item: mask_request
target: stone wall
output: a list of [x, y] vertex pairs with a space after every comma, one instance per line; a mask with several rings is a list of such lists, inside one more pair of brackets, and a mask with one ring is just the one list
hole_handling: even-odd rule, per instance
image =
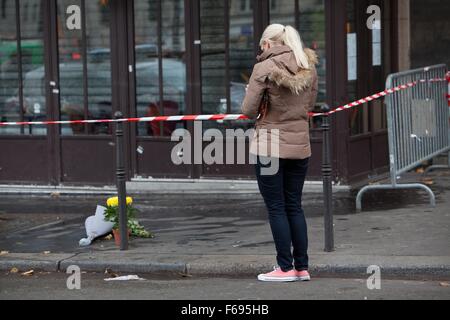
[[410, 0], [410, 6], [411, 44], [410, 53], [411, 67], [416, 68], [439, 63], [445, 63], [450, 67], [450, 20], [449, 16], [450, 10], [450, 0]]

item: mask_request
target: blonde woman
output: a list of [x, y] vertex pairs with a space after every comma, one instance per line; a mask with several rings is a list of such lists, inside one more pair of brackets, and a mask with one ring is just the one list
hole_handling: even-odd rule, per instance
[[[259, 189], [266, 205], [269, 215], [269, 220], [277, 253], [277, 262], [279, 267], [270, 272], [258, 275], [260, 281], [283, 281], [310, 280], [308, 269], [308, 247], [307, 226], [301, 203], [302, 191], [311, 152], [309, 134], [308, 113], [316, 103], [318, 81], [315, 66], [318, 61], [314, 51], [303, 47], [299, 33], [292, 27], [274, 23], [266, 28], [260, 41], [262, 54], [257, 57], [258, 61], [253, 70], [242, 106], [242, 112], [251, 118], [256, 118], [255, 133], [251, 143], [250, 152], [257, 156], [256, 173]], [[275, 174], [264, 174], [262, 169], [267, 166], [269, 160], [278, 161], [278, 169]], [[270, 132], [277, 132], [275, 135], [279, 142], [278, 149], [266, 147], [274, 135]], [[264, 130], [268, 135], [260, 134]]]

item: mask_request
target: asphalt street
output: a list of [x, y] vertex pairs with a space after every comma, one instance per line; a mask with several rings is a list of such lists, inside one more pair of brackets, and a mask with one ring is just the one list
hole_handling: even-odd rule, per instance
[[450, 299], [450, 287], [448, 281], [427, 281], [395, 280], [381, 279], [381, 288], [369, 290], [367, 286], [367, 279], [321, 278], [313, 278], [311, 282], [269, 283], [260, 282], [253, 278], [220, 278], [184, 277], [177, 275], [153, 275], [139, 274], [144, 280], [116, 281], [104, 281], [112, 275], [100, 273], [82, 273], [80, 282], [81, 288], [69, 290], [67, 286], [67, 280], [70, 275], [63, 273], [36, 273], [30, 276], [24, 276], [20, 274], [2, 273], [0, 277], [0, 300], [19, 299], [83, 299], [87, 300], [104, 299], [173, 300], [302, 300], [331, 299], [344, 300], [421, 299]]

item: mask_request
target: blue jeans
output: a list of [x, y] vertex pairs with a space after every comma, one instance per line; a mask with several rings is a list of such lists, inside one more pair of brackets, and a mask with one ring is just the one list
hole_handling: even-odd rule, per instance
[[293, 269], [293, 263], [296, 270], [308, 270], [308, 258], [307, 251], [308, 247], [307, 226], [301, 203], [302, 191], [307, 170], [309, 158], [303, 159], [279, 159], [279, 168], [276, 174], [270, 175], [261, 174], [261, 168], [270, 166], [270, 164], [266, 165], [266, 157], [262, 163], [260, 157], [258, 157], [256, 166], [256, 175], [259, 189], [268, 210], [270, 225], [277, 253], [277, 262], [282, 271], [288, 271]]

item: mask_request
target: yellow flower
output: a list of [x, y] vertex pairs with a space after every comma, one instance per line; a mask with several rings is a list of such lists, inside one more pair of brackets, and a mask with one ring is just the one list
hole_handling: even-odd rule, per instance
[[108, 199], [107, 200], [107, 206], [118, 206], [118, 197], [112, 197]]
[[[119, 204], [118, 197], [116, 196], [117, 197], [112, 197], [108, 199], [107, 200], [107, 206], [113, 207], [117, 207]], [[132, 197], [126, 197], [126, 203], [127, 205], [131, 205], [133, 202], [133, 201]]]

